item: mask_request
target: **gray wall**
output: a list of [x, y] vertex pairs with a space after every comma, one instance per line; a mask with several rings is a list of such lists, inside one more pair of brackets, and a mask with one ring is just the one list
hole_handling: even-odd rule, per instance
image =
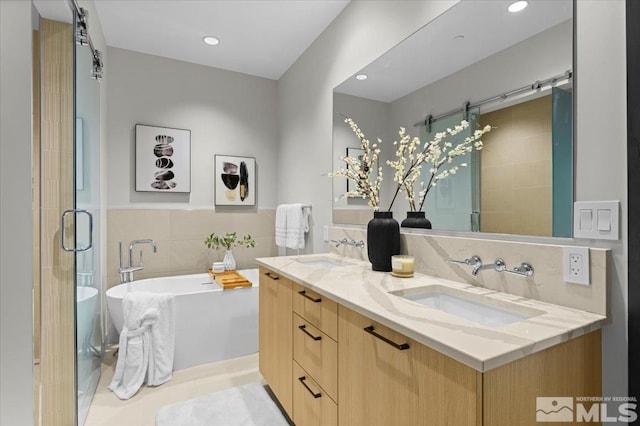
[[[307, 50], [279, 81], [278, 99], [281, 142], [279, 149], [281, 164], [287, 164], [287, 169], [281, 168], [278, 175], [278, 202], [306, 201], [314, 203], [314, 223], [311, 238], [315, 251], [326, 251], [328, 246], [321, 241], [321, 226], [331, 222], [331, 181], [323, 175], [332, 168], [332, 89], [455, 2], [380, 2], [351, 2], [328, 28]], [[626, 166], [625, 1], [579, 1], [576, 6], [577, 34], [577, 106], [576, 200], [600, 200], [617, 199], [622, 201], [621, 240], [613, 243], [579, 240], [575, 243], [614, 249], [610, 287], [610, 319], [604, 329], [603, 346], [604, 368], [603, 374], [604, 394], [624, 397], [628, 392], [627, 340], [626, 336], [627, 284], [626, 243], [627, 239]]]
[[586, 244], [598, 247], [608, 247], [612, 249], [610, 287], [608, 295], [609, 319], [603, 330], [603, 387], [605, 395], [618, 396], [628, 394], [628, 340], [627, 323], [628, 301], [628, 228], [626, 132], [626, 46], [625, 1], [578, 1], [576, 14], [577, 40], [576, 89], [577, 105], [575, 197], [577, 201], [621, 200], [620, 241], [611, 242], [580, 240]]
[[[277, 85], [276, 81], [116, 48], [109, 48], [109, 62], [106, 67], [109, 78], [108, 100], [107, 201], [107, 208], [213, 208], [213, 170], [214, 154], [222, 154], [255, 157], [257, 166], [257, 203], [259, 208], [273, 208], [276, 204], [277, 127], [276, 110]], [[191, 194], [135, 192], [134, 172], [135, 124], [191, 129]]]
[[0, 191], [2, 198], [0, 205], [0, 379], [0, 425], [27, 425], [33, 423], [33, 357], [32, 282], [33, 278], [31, 181], [32, 177], [31, 143], [32, 125], [32, 84], [31, 79], [32, 55], [32, 16], [31, 1], [0, 1], [0, 93]]
[[[359, 144], [350, 127], [344, 122], [343, 115], [352, 118], [372, 144], [377, 143], [377, 137], [386, 142], [390, 141], [389, 128], [389, 122], [390, 104], [383, 102], [337, 93], [333, 97], [334, 106], [333, 127], [333, 161], [332, 170], [337, 170], [345, 167], [345, 162], [340, 160], [340, 156], [345, 156], [347, 147], [359, 148]], [[357, 197], [337, 199], [347, 191], [346, 178], [332, 178], [334, 205], [334, 209], [364, 209], [371, 210], [366, 200]], [[392, 170], [387, 166], [385, 167], [384, 161], [380, 159], [378, 164], [388, 171]]]

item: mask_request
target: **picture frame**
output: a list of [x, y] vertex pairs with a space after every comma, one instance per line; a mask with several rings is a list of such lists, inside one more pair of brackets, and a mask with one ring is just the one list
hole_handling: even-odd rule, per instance
[[[361, 159], [365, 152], [364, 150], [360, 148], [348, 147], [346, 149], [346, 153], [348, 157], [352, 157], [357, 159]], [[346, 179], [347, 181], [347, 192], [348, 192], [355, 189], [355, 183], [350, 179]], [[350, 166], [347, 162], [347, 170]]]
[[158, 192], [187, 193], [191, 192], [191, 131], [187, 129], [180, 129], [140, 124], [136, 124], [135, 129], [135, 191], [140, 192]]
[[254, 157], [250, 157], [226, 155], [220, 155], [216, 154], [214, 157], [214, 200], [216, 206], [256, 206], [256, 161]]

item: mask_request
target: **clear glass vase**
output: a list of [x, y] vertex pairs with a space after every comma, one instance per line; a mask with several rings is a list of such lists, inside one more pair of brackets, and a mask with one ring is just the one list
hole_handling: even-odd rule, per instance
[[225, 255], [223, 259], [224, 266], [226, 271], [235, 270], [236, 268], [236, 262], [232, 252], [232, 250], [226, 250]]

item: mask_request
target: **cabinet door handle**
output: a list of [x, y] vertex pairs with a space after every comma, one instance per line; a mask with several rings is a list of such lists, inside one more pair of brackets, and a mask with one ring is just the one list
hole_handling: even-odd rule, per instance
[[310, 333], [306, 330], [306, 325], [303, 324], [298, 327], [301, 330], [310, 337], [314, 340], [317, 341], [321, 340], [323, 338], [320, 336], [315, 336]]
[[279, 280], [279, 276], [271, 274], [273, 273], [271, 272], [268, 272], [264, 273], [264, 275], [272, 279], [273, 280]]
[[394, 347], [399, 350], [405, 350], [410, 348], [409, 344], [407, 343], [398, 344], [379, 334], [374, 331], [375, 330], [373, 325], [366, 327], [363, 330], [370, 334], [380, 339], [386, 343]]
[[315, 303], [319, 303], [323, 300], [320, 298], [314, 298], [310, 296], [306, 293], [306, 290], [302, 290], [297, 293]]
[[306, 376], [301, 376], [303, 377], [299, 377], [298, 379], [303, 385], [311, 394], [314, 398], [319, 398], [323, 395], [320, 393], [314, 393], [312, 389], [306, 384], [305, 379], [306, 381]]

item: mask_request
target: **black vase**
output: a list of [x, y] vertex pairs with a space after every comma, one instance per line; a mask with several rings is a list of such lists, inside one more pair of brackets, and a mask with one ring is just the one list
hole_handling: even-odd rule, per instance
[[425, 216], [425, 212], [421, 211], [411, 211], [407, 213], [407, 218], [402, 221], [401, 227], [412, 228], [432, 229], [431, 223]]
[[374, 218], [368, 223], [367, 230], [367, 241], [368, 257], [374, 271], [390, 272], [392, 270], [391, 259], [393, 255], [399, 254], [400, 250], [400, 231], [398, 223], [393, 217], [393, 212], [374, 212]]

